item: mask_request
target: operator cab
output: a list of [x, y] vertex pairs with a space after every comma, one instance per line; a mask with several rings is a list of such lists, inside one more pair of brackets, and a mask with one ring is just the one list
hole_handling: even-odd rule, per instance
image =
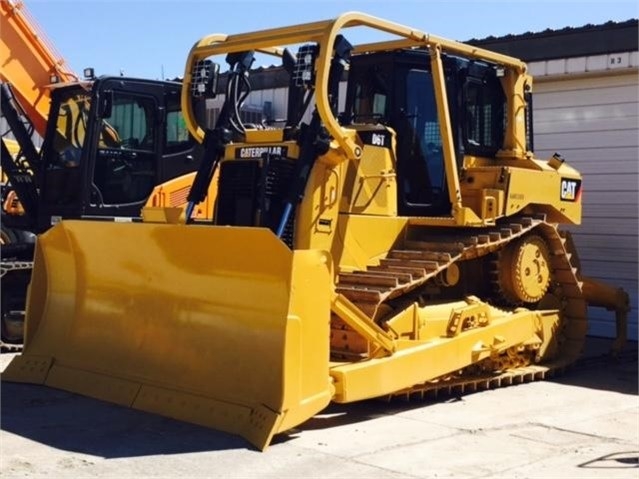
[[[451, 205], [447, 182], [440, 125], [429, 53], [423, 49], [354, 56], [351, 60], [348, 82], [345, 119], [352, 124], [380, 124], [393, 129], [397, 136], [397, 157], [398, 213], [404, 216], [447, 216], [451, 214]], [[486, 63], [442, 55], [446, 79], [446, 86], [457, 171], [461, 169], [465, 155], [493, 157], [502, 146], [505, 128], [505, 97], [495, 67]]]
[[51, 115], [42, 150], [43, 159], [41, 202], [39, 210], [40, 226], [45, 229], [58, 218], [107, 217], [139, 217], [142, 208], [156, 185], [194, 170], [198, 166], [193, 157], [195, 142], [186, 129], [180, 106], [180, 84], [113, 77], [102, 77], [89, 86], [73, 85], [52, 91]]

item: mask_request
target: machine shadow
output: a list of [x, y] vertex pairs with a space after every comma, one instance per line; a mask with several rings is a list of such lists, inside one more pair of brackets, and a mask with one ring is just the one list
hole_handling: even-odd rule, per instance
[[638, 370], [638, 343], [634, 341], [627, 341], [622, 350], [614, 355], [611, 352], [613, 341], [605, 338], [587, 337], [582, 357], [565, 371], [550, 379], [559, 384], [592, 389], [617, 392], [622, 394], [637, 395], [639, 391]]
[[[441, 393], [436, 397], [426, 397], [422, 399], [392, 398], [393, 399], [380, 398], [345, 404], [332, 403], [325, 409], [295, 428], [278, 436], [295, 435], [304, 431], [327, 429], [346, 425], [350, 425], [368, 421], [385, 416], [392, 416], [416, 409], [425, 408], [437, 404], [462, 401], [463, 397], [456, 394], [447, 394]], [[279, 439], [277, 435], [272, 442], [277, 443]]]
[[552, 378], [554, 382], [568, 386], [580, 387], [605, 391], [609, 391], [636, 396], [639, 392], [637, 360], [637, 356], [635, 352], [634, 359], [628, 356], [620, 358], [613, 358], [609, 357], [601, 358], [597, 358], [598, 364], [594, 365], [587, 361], [578, 362], [564, 373]]
[[119, 406], [67, 392], [46, 387], [13, 383], [2, 381], [0, 388], [1, 408], [0, 429], [58, 449], [87, 454], [105, 458], [115, 458], [235, 449], [256, 450], [253, 446], [240, 437], [199, 426]]
[[[608, 354], [613, 340], [589, 337], [586, 341], [584, 356], [573, 365], [562, 371], [553, 373], [546, 381], [573, 387], [579, 387], [609, 391], [636, 396], [639, 390], [638, 381], [637, 343], [629, 340], [622, 352], [615, 356]], [[318, 430], [363, 422], [382, 416], [389, 416], [441, 403], [462, 401], [469, 395], [482, 394], [481, 390], [461, 394], [454, 392], [441, 392], [434, 396], [419, 397], [411, 396], [410, 400], [399, 397], [388, 400], [382, 399], [374, 399], [348, 404], [332, 403], [324, 410], [295, 429], [279, 436], [280, 438], [308, 430]], [[525, 387], [525, 382], [507, 387]], [[279, 440], [276, 436], [274, 443]]]
[[[60, 449], [107, 458], [133, 457], [151, 455], [238, 449], [257, 451], [251, 444], [238, 436], [89, 398], [64, 391], [40, 386], [5, 382], [0, 383], [0, 425], [2, 430]], [[546, 380], [569, 386], [605, 390], [634, 395], [638, 395], [637, 356], [637, 342], [629, 342], [623, 352], [616, 359], [605, 354], [607, 342], [588, 340], [585, 357], [573, 366]], [[292, 430], [274, 436], [272, 445], [281, 444], [295, 439], [302, 431], [319, 430], [368, 421], [375, 418], [392, 415], [440, 403], [461, 401], [465, 395], [442, 393], [435, 397], [407, 401], [397, 397], [391, 400], [373, 399], [350, 404], [333, 404]]]

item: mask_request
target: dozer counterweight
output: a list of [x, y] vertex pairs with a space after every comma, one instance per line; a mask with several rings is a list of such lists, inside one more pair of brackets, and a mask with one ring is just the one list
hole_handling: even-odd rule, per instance
[[[584, 294], [575, 250], [558, 225], [581, 222], [581, 175], [558, 156], [540, 160], [532, 153], [530, 133], [532, 80], [521, 61], [359, 13], [348, 13], [332, 20], [237, 35], [211, 35], [196, 43], [188, 56], [181, 103], [191, 134], [202, 143], [204, 155], [183, 210], [145, 208], [144, 223], [60, 222], [38, 241], [28, 307], [25, 350], [6, 370], [3, 379], [42, 383], [239, 434], [263, 450], [273, 436], [307, 420], [331, 402], [350, 402], [379, 396], [420, 394], [450, 386], [471, 389], [537, 379], [578, 359], [587, 332], [587, 297], [603, 301], [596, 293]], [[287, 117], [268, 125], [244, 124], [238, 110], [250, 92], [250, 73], [255, 53], [279, 56], [290, 77]], [[213, 127], [197, 123], [193, 100], [224, 94], [224, 104]], [[394, 38], [355, 46], [347, 40], [350, 27], [364, 27]], [[214, 221], [194, 218], [193, 211], [204, 200], [215, 203]], [[340, 82], [348, 77], [344, 111], [338, 111]], [[219, 56], [229, 65], [220, 75]]]

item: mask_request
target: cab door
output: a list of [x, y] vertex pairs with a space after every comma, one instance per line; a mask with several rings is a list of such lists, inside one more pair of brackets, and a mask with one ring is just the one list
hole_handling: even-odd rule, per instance
[[87, 201], [82, 217], [93, 216], [108, 217], [112, 216], [139, 217], [142, 208], [156, 184], [161, 181], [160, 166], [164, 136], [163, 126], [165, 117], [164, 93], [162, 83], [116, 78], [102, 80], [94, 97], [94, 116], [86, 154], [87, 166], [87, 183], [85, 187]]
[[394, 125], [397, 131], [398, 177], [398, 210], [400, 215], [413, 216], [437, 216], [450, 214], [451, 208], [447, 188], [441, 134], [433, 81], [428, 62], [424, 61], [419, 63], [403, 64], [401, 68], [396, 68], [397, 75], [395, 95], [397, 108], [394, 113]]

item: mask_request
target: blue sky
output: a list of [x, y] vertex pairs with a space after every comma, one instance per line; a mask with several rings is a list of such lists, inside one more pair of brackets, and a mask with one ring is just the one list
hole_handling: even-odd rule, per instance
[[260, 1], [188, 0], [25, 0], [27, 10], [74, 72], [81, 73], [84, 67], [93, 66], [98, 74], [119, 74], [121, 70], [127, 75], [154, 78], [182, 76], [188, 50], [201, 37], [211, 33], [238, 33], [332, 18], [346, 11], [360, 11], [441, 36], [462, 41], [470, 39], [555, 29], [639, 18], [639, 0], [610, 1], [556, 0], [495, 0], [491, 1], [431, 0], [313, 0]]

